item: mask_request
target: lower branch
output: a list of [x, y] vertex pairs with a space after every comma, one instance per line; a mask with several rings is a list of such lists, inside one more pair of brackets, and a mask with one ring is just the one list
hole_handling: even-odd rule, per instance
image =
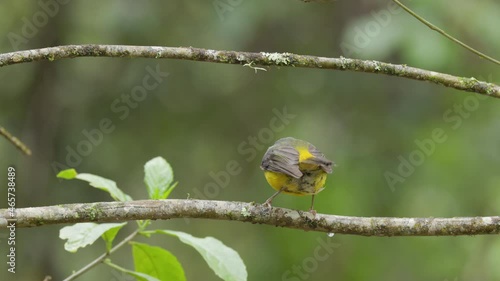
[[102, 202], [15, 209], [15, 219], [10, 219], [10, 209], [0, 209], [0, 226], [4, 226], [15, 221], [16, 227], [32, 227], [51, 224], [76, 223], [83, 222], [114, 222], [136, 220], [163, 220], [175, 218], [193, 218], [237, 221], [271, 225], [310, 231], [368, 236], [445, 236], [495, 234], [500, 234], [500, 216], [482, 217], [440, 218], [401, 218], [379, 217], [356, 217], [319, 214], [315, 216], [309, 212], [280, 208], [269, 208], [261, 204], [253, 203], [219, 201], [207, 200], [190, 200], [168, 199], [170, 200], [149, 200], [122, 202]]
[[189, 47], [130, 46], [120, 45], [68, 45], [62, 46], [29, 50], [0, 54], [0, 67], [16, 64], [44, 60], [54, 60], [79, 57], [114, 57], [170, 59], [177, 59], [229, 64], [264, 66], [297, 67], [342, 70], [381, 74], [431, 82], [460, 90], [477, 93], [493, 97], [500, 98], [500, 86], [495, 84], [477, 80], [476, 78], [459, 77], [447, 74], [401, 65], [397, 65], [378, 61], [343, 58], [332, 58], [286, 53], [269, 53], [263, 52], [257, 53], [233, 51], [213, 50]]

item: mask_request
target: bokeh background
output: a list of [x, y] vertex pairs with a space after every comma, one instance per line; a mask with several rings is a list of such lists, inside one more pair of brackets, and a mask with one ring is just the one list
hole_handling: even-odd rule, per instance
[[[339, 165], [328, 179], [326, 189], [316, 198], [316, 209], [321, 213], [358, 216], [424, 217], [486, 216], [500, 214], [500, 101], [428, 83], [379, 75], [314, 69], [274, 68], [256, 73], [247, 67], [187, 61], [119, 58], [79, 58], [8, 66], [0, 69], [0, 123], [32, 148], [32, 157], [24, 156], [4, 139], [0, 139], [0, 180], [5, 183], [7, 166], [17, 167], [17, 208], [81, 202], [112, 201], [108, 195], [79, 181], [58, 181], [53, 165], [67, 164], [68, 151], [87, 139], [82, 131], [97, 129], [102, 118], [109, 118], [116, 127], [73, 166], [80, 172], [92, 173], [115, 180], [121, 189], [137, 200], [147, 197], [143, 182], [143, 164], [153, 157], [162, 156], [172, 165], [178, 185], [170, 198], [198, 197], [203, 194], [207, 199], [263, 202], [274, 192], [267, 184], [259, 167], [264, 150], [280, 137], [291, 136], [308, 140]], [[112, 44], [180, 46], [259, 52], [286, 52], [331, 57], [342, 56], [391, 62], [500, 83], [500, 67], [474, 55], [432, 31], [387, 1], [341, 1], [308, 4], [295, 0], [259, 1], [65, 1], [23, 1], [2, 1], [0, 12], [0, 47], [2, 52], [70, 44]], [[200, 237], [213, 236], [238, 251], [245, 263], [252, 280], [500, 280], [500, 240], [498, 236], [373, 238], [309, 232], [235, 222], [179, 219], [155, 222], [152, 227], [184, 231]], [[103, 252], [104, 244], [100, 241], [73, 254], [64, 251], [58, 225], [17, 230], [17, 272], [14, 276], [6, 271], [6, 231], [1, 231], [0, 280], [41, 280], [48, 274], [58, 281], [85, 265]], [[497, 58], [500, 44], [500, 3], [496, 1], [425, 1], [407, 3], [419, 14], [464, 41]], [[138, 240], [165, 247], [177, 256], [184, 267], [188, 280], [219, 280], [195, 250], [170, 237]], [[170, 74], [124, 117], [111, 106], [142, 83], [149, 66]], [[240, 163], [241, 173], [231, 177], [227, 186], [206, 192], [205, 187], [215, 181], [209, 174], [224, 171], [229, 161]], [[101, 264], [80, 280], [132, 280]], [[273, 202], [277, 206], [306, 210], [311, 202], [309, 197], [280, 196]], [[446, 138], [420, 160], [409, 155], [424, 155], [415, 141], [430, 141], [435, 129], [444, 131]], [[321, 240], [339, 245], [324, 261], [312, 260]], [[285, 108], [293, 117], [278, 131], [270, 131], [270, 121]], [[115, 263], [132, 269], [130, 249], [126, 247], [111, 257]], [[412, 172], [400, 174], [397, 168], [406, 161], [411, 162]], [[385, 179], [389, 172], [403, 177], [392, 185]], [[122, 238], [134, 228], [132, 222], [118, 238]], [[6, 198], [6, 184], [2, 184], [2, 198]], [[38, 21], [34, 31], [25, 26]], [[250, 145], [249, 138], [257, 138], [257, 145]], [[0, 207], [6, 207], [7, 200], [0, 200]], [[298, 267], [302, 274], [292, 273]]]

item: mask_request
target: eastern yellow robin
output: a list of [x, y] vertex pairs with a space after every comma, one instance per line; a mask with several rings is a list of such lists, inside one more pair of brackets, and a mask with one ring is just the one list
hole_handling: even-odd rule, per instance
[[261, 169], [264, 170], [265, 177], [268, 182], [277, 192], [263, 203], [270, 206], [273, 199], [282, 192], [288, 194], [299, 196], [312, 195], [310, 212], [315, 213], [313, 208], [315, 195], [324, 189], [325, 182], [328, 174], [332, 173], [332, 167], [334, 163], [326, 158], [317, 148], [308, 142], [290, 137], [286, 137], [278, 140], [270, 147], [264, 155], [261, 165]]

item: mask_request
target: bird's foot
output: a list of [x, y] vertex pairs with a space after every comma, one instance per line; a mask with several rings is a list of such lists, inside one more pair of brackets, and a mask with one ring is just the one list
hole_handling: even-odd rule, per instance
[[271, 202], [273, 201], [271, 200], [266, 200], [262, 205], [270, 209], [272, 208]]
[[317, 214], [317, 213], [314, 209], [310, 209], [309, 211], [315, 218]]

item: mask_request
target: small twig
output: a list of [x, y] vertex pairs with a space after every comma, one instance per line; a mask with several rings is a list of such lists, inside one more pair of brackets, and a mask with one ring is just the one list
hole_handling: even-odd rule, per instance
[[[150, 219], [154, 220], [180, 218], [198, 218], [247, 222], [312, 231], [368, 236], [446, 236], [469, 235], [500, 234], [500, 216], [480, 217], [424, 218], [359, 217], [341, 216], [321, 214], [313, 215], [309, 212], [278, 208], [269, 208], [261, 204], [251, 203], [205, 200], [188, 200], [170, 199], [168, 200], [149, 200], [122, 202], [105, 202], [81, 204], [71, 204], [54, 206], [16, 209], [16, 227], [30, 227], [54, 224], [85, 222], [113, 222]], [[10, 216], [8, 209], [0, 209], [0, 222], [4, 221], [4, 228]]]
[[448, 34], [443, 30], [434, 25], [417, 14], [410, 9], [399, 1], [397, 0], [391, 0], [394, 2], [415, 18], [427, 26], [431, 29], [441, 34], [450, 40], [458, 44], [468, 50], [483, 58], [488, 60], [496, 64], [500, 65], [500, 61], [497, 60], [471, 47]]
[[259, 67], [255, 67], [253, 64], [253, 62], [248, 63], [243, 65], [245, 68], [245, 66], [250, 68], [254, 70], [256, 74], [258, 71], [259, 70], [266, 72], [267, 70], [267, 69]]
[[249, 64], [261, 66], [296, 67], [339, 70], [381, 74], [411, 79], [431, 82], [455, 89], [486, 95], [500, 99], [500, 86], [492, 83], [480, 81], [475, 78], [460, 77], [412, 67], [370, 60], [351, 59], [342, 57], [338, 58], [330, 58], [288, 53], [270, 53], [262, 52], [258, 53], [204, 49], [188, 47], [125, 46], [121, 45], [69, 45], [0, 54], [0, 67], [22, 63], [45, 60], [51, 61], [79, 57], [115, 57], [169, 59], [177, 59], [241, 65]]
[[87, 265], [76, 272], [69, 276], [65, 279], [62, 281], [68, 281], [76, 279], [76, 278], [84, 273], [93, 267], [101, 263], [109, 256], [118, 249], [133, 239], [138, 234], [139, 230], [136, 230], [131, 234], [110, 250], [110, 251], [103, 254]]
[[0, 135], [2, 135], [15, 146], [21, 151], [28, 156], [31, 155], [31, 150], [23, 143], [17, 138], [8, 132], [5, 128], [1, 127], [0, 128]]

